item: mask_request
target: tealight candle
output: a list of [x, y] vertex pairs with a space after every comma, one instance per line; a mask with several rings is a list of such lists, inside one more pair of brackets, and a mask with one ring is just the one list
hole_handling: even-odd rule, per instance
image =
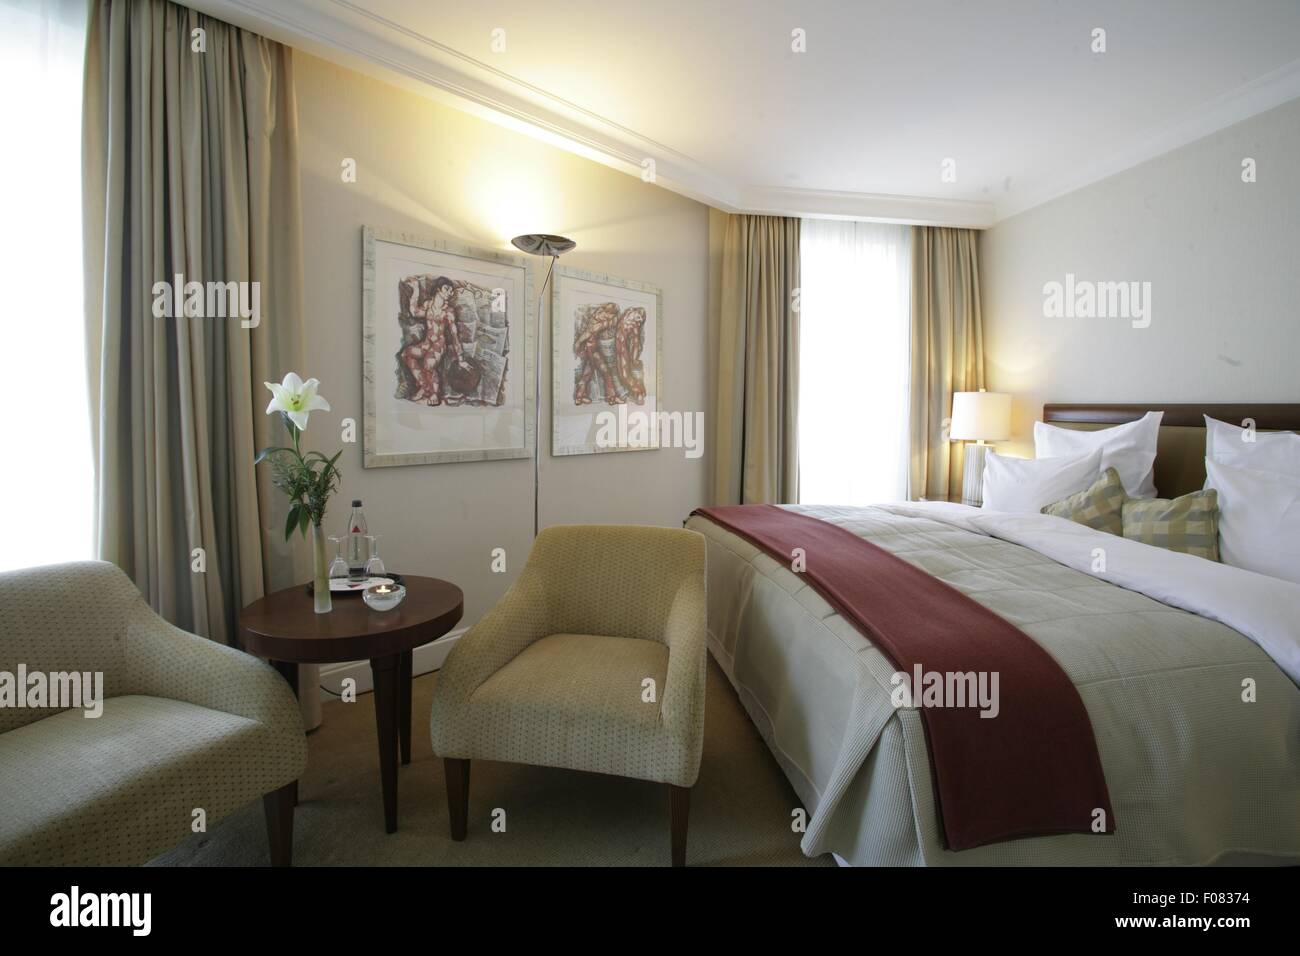
[[385, 583], [368, 587], [362, 595], [367, 606], [376, 611], [386, 611], [397, 607], [405, 597], [406, 590], [401, 584], [389, 584]]

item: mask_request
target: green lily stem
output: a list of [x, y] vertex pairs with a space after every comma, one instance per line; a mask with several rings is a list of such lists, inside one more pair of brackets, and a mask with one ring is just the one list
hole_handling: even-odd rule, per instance
[[[300, 452], [300, 443], [301, 429], [286, 415], [283, 420], [290, 431], [293, 443], [293, 452], [302, 470], [307, 470], [307, 466]], [[309, 509], [309, 500], [304, 500], [305, 496], [300, 495], [298, 501], [302, 506]], [[316, 524], [315, 517], [313, 514], [312, 519], [312, 524]]]

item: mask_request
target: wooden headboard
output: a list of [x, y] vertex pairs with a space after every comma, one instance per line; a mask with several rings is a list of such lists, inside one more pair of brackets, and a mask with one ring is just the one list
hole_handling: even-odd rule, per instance
[[1151, 411], [1164, 411], [1158, 442], [1155, 477], [1158, 493], [1163, 497], [1175, 497], [1201, 488], [1204, 484], [1205, 431], [1203, 415], [1240, 426], [1245, 419], [1254, 419], [1256, 429], [1268, 431], [1285, 430], [1300, 431], [1300, 404], [1183, 404], [1048, 404], [1043, 407], [1043, 421], [1056, 425], [1092, 430], [1136, 421]]

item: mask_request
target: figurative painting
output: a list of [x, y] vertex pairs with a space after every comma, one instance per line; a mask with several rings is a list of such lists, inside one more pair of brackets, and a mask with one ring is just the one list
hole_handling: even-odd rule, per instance
[[533, 376], [535, 372], [533, 265], [526, 257], [366, 228], [363, 233], [364, 465], [368, 467], [530, 457], [535, 439]]
[[552, 454], [559, 455], [659, 448], [658, 415], [661, 399], [661, 290], [648, 284], [564, 268], [557, 268], [552, 300], [553, 384], [552, 407]]
[[506, 309], [494, 300], [494, 290], [465, 279], [454, 279], [444, 274], [424, 273], [400, 278], [397, 291], [400, 308], [397, 319], [402, 331], [401, 346], [395, 356], [396, 399], [433, 406], [499, 406], [504, 403], [510, 340]]

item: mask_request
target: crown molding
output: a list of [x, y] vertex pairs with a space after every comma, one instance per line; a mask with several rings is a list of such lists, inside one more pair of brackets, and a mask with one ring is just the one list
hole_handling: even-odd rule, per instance
[[995, 206], [988, 202], [800, 188], [750, 186], [740, 191], [741, 212], [834, 219], [868, 219], [877, 221], [921, 225], [950, 226], [983, 229], [994, 223]]
[[692, 158], [520, 80], [419, 33], [345, 0], [312, 3], [298, 0], [186, 0], [195, 9], [334, 62], [539, 139], [612, 168], [640, 177], [645, 159], [654, 159], [655, 183], [694, 200], [738, 212], [739, 190]]
[[908, 223], [984, 227], [992, 223], [994, 206], [990, 203], [780, 187], [740, 186], [672, 148], [556, 96], [348, 0], [273, 0], [187, 0], [194, 8], [247, 29], [529, 135], [612, 168], [640, 177], [644, 159], [655, 160], [655, 184], [724, 211], [833, 218], [865, 218]]
[[349, 0], [185, 0], [195, 9], [525, 134], [630, 175], [642, 176], [644, 159], [655, 160], [655, 184], [724, 211], [827, 218], [858, 218], [903, 223], [983, 228], [1108, 177], [1300, 96], [1300, 60], [1210, 101], [1080, 171], [1058, 178], [1007, 201], [991, 202], [759, 185], [742, 185], [662, 143], [550, 93]]

